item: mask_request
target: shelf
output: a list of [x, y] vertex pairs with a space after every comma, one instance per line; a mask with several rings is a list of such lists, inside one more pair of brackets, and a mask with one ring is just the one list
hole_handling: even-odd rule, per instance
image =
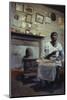
[[40, 36], [36, 35], [28, 34], [16, 32], [11, 32], [11, 38], [14, 39], [25, 40], [32, 41], [36, 41], [40, 40], [44, 38], [44, 36]]

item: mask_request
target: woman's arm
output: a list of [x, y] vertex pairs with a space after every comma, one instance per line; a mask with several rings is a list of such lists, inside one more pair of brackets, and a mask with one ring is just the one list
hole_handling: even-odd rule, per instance
[[50, 59], [50, 57], [56, 54], [56, 51], [54, 51], [52, 52], [45, 57], [46, 59]]

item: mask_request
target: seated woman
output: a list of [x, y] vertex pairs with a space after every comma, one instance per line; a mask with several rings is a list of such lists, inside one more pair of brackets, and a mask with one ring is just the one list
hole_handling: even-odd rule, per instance
[[[61, 43], [60, 43], [57, 41], [58, 35], [57, 32], [53, 32], [51, 33], [51, 41], [47, 42], [45, 46], [44, 52], [45, 51], [45, 57], [44, 57], [46, 59], [52, 60], [53, 62], [55, 62], [55, 65], [56, 66], [55, 69], [57, 70], [55, 71], [56, 73], [54, 73], [54, 71], [53, 72], [51, 72], [52, 74], [51, 75], [53, 75], [54, 78], [53, 81], [55, 80], [56, 81], [56, 80], [59, 80], [59, 68], [61, 68], [62, 67], [62, 63], [61, 62], [63, 62], [64, 61], [64, 54], [63, 54], [63, 49]], [[43, 70], [44, 67], [43, 67], [44, 65], [39, 65], [42, 66], [40, 67], [42, 69], [39, 71], [41, 73], [41, 76], [43, 76], [43, 73], [46, 75], [47, 75], [47, 72], [50, 72], [50, 71], [47, 70], [47, 71], [44, 72], [44, 70], [46, 70], [46, 69]], [[46, 80], [46, 79], [44, 79], [45, 80], [45, 82], [47, 81], [49, 84], [51, 81], [48, 79]], [[40, 77], [40, 75], [39, 75], [39, 78], [40, 78], [41, 82], [43, 82], [43, 80], [42, 77]], [[42, 72], [43, 71], [43, 73]], [[50, 75], [49, 76], [50, 77]], [[60, 63], [59, 62], [60, 62]], [[51, 68], [51, 67], [50, 67]], [[42, 70], [42, 71], [41, 71]], [[43, 86], [43, 85], [42, 86]]]
[[58, 56], [61, 60], [64, 59], [63, 49], [61, 43], [60, 43], [57, 41], [58, 37], [58, 36], [57, 32], [52, 32], [50, 38], [51, 36], [51, 41], [46, 43], [45, 48], [44, 52], [45, 50], [45, 58], [50, 59], [51, 57], [56, 58], [58, 58]]
[[51, 35], [51, 41], [46, 43], [46, 46], [47, 50], [45, 49], [46, 56], [45, 57], [45, 58], [56, 61], [57, 65], [57, 67], [56, 71], [57, 69], [56, 74], [56, 78], [60, 77], [59, 76], [59, 71], [58, 70], [62, 67], [64, 66], [62, 65], [64, 62], [64, 54], [63, 49], [61, 43], [60, 43], [57, 41], [58, 37], [58, 33], [56, 32], [52, 32]]

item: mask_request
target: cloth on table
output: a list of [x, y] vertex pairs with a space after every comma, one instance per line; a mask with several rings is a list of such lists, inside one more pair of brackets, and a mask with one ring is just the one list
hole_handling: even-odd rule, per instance
[[37, 78], [39, 79], [51, 81], [54, 81], [56, 76], [56, 64], [54, 63], [43, 63], [42, 65], [42, 63], [38, 65], [38, 71]]

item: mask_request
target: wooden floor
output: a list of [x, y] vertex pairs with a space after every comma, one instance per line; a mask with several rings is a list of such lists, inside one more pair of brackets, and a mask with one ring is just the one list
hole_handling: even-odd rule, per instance
[[38, 83], [36, 76], [34, 75], [29, 77], [21, 75], [20, 75], [16, 77], [16, 75], [14, 78], [14, 75], [10, 75], [12, 76], [11, 79], [11, 95], [10, 93], [11, 97], [20, 97], [35, 96], [40, 96], [55, 95], [64, 95], [65, 93], [64, 80], [63, 79], [59, 79], [61, 80], [57, 83], [53, 83], [49, 84], [46, 86], [44, 85], [42, 88], [42, 83], [41, 85], [39, 81]]

